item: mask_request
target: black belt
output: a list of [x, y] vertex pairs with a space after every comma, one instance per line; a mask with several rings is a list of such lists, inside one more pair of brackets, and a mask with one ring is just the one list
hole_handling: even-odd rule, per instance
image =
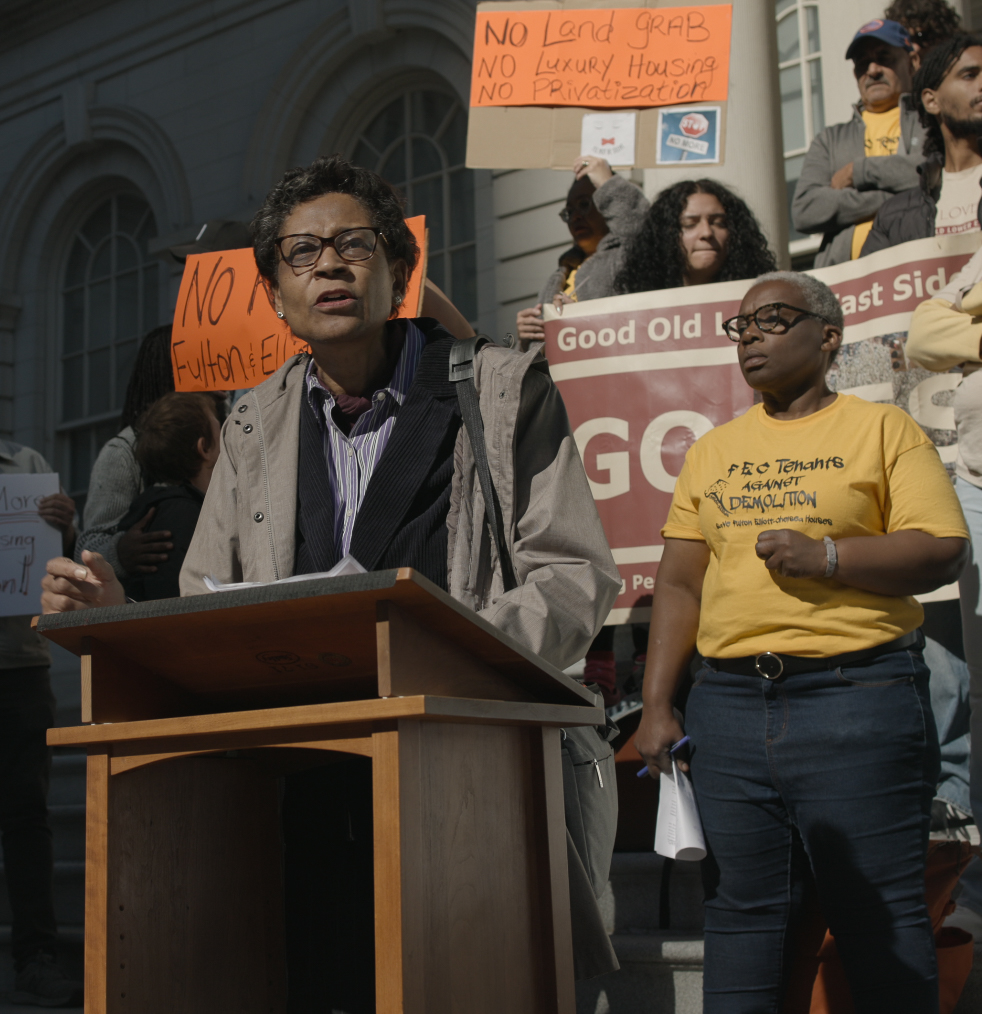
[[843, 653], [829, 657], [806, 657], [765, 652], [755, 656], [722, 659], [706, 658], [705, 662], [715, 669], [740, 675], [759, 676], [771, 681], [783, 676], [831, 670], [869, 660], [884, 654], [904, 649], [916, 645], [921, 649], [924, 644], [923, 634], [918, 629], [889, 642], [867, 649]]

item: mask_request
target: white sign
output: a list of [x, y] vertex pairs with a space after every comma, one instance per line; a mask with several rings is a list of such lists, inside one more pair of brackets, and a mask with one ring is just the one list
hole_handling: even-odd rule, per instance
[[581, 154], [594, 156], [605, 159], [611, 166], [633, 166], [635, 160], [636, 113], [585, 113], [582, 121]]
[[48, 559], [62, 555], [62, 535], [56, 528], [40, 518], [37, 505], [43, 497], [59, 492], [59, 478], [57, 473], [0, 475], [0, 616], [34, 615], [40, 611], [41, 582]]

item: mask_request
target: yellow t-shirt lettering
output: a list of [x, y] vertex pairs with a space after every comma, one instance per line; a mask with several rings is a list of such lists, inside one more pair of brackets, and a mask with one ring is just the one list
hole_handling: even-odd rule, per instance
[[853, 396], [839, 395], [831, 405], [801, 420], [772, 420], [759, 403], [740, 417], [709, 432], [689, 448], [662, 537], [704, 540], [712, 550], [703, 589], [697, 645], [703, 655], [725, 659], [768, 651], [820, 658], [884, 644], [918, 627], [924, 611], [913, 597], [881, 595], [847, 586], [833, 579], [790, 579], [768, 569], [754, 551], [758, 533], [770, 529], [794, 529], [815, 539], [881, 535], [900, 530], [920, 530], [939, 537], [969, 538], [963, 516], [949, 477], [932, 443], [911, 417], [895, 406], [870, 403]]
[[[866, 111], [861, 114], [866, 126], [864, 145], [866, 157], [894, 155], [898, 152], [901, 138], [900, 106], [880, 114]], [[863, 245], [871, 230], [873, 222], [872, 218], [854, 226], [851, 251], [851, 259], [857, 259], [860, 255]]]

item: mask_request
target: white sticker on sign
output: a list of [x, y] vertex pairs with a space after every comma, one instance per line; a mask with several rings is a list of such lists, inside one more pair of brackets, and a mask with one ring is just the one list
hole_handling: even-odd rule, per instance
[[635, 161], [636, 113], [588, 113], [583, 115], [581, 141], [581, 154], [594, 156], [605, 159], [612, 166], [633, 166]]
[[47, 560], [62, 555], [62, 533], [39, 517], [38, 504], [43, 497], [59, 492], [58, 473], [34, 474], [0, 474], [0, 616], [34, 615], [40, 611], [40, 582], [45, 573]]

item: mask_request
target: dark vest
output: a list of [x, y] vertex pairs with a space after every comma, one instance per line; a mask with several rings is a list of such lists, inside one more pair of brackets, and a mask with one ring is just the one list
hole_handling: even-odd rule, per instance
[[[443, 589], [447, 589], [447, 517], [452, 483], [454, 448], [461, 420], [455, 387], [448, 379], [450, 349], [455, 339], [435, 321], [425, 317], [415, 322], [427, 339], [414, 378], [383, 453], [373, 473], [355, 523], [349, 553], [368, 571], [410, 566]], [[324, 457], [321, 427], [307, 400], [306, 383], [301, 390], [295, 574], [329, 571], [338, 561], [334, 539], [334, 504], [328, 467]]]

